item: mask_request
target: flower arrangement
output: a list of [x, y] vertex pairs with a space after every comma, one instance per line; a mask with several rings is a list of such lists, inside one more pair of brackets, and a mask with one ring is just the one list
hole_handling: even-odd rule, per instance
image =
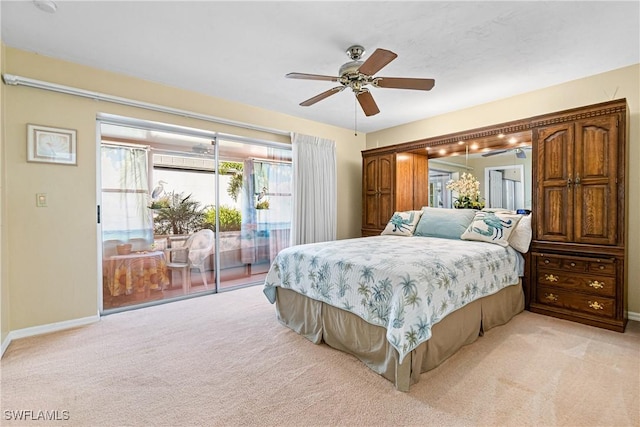
[[454, 191], [458, 193], [458, 197], [454, 202], [454, 208], [463, 208], [480, 209], [484, 208], [485, 204], [480, 195], [479, 187], [480, 185], [479, 181], [472, 175], [468, 173], [462, 173], [461, 178], [457, 180], [451, 180], [447, 182], [446, 189]]

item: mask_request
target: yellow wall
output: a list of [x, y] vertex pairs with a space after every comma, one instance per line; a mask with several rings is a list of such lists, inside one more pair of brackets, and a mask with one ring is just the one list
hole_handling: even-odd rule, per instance
[[628, 149], [628, 182], [629, 222], [626, 239], [629, 257], [628, 266], [628, 310], [636, 315], [640, 314], [640, 261], [638, 257], [640, 250], [640, 240], [636, 238], [640, 232], [640, 217], [637, 213], [640, 208], [640, 170], [637, 166], [640, 162], [640, 64], [581, 79], [529, 93], [420, 121], [368, 134], [366, 140], [367, 148], [372, 148], [422, 139], [535, 116], [557, 111], [599, 103], [615, 99], [626, 98], [630, 113], [630, 119], [627, 125], [629, 134]]
[[[98, 281], [96, 206], [97, 202], [96, 135], [96, 114], [107, 113], [283, 142], [287, 142], [288, 137], [276, 136], [178, 116], [21, 86], [2, 85], [4, 107], [2, 125], [4, 141], [2, 152], [5, 162], [2, 204], [7, 207], [1, 246], [9, 248], [2, 256], [2, 342], [9, 331], [91, 317], [97, 315]], [[361, 151], [365, 145], [365, 134], [355, 136], [351, 130], [326, 125], [165, 86], [9, 48], [3, 47], [2, 73], [15, 75], [199, 113], [270, 128], [301, 133], [335, 140], [337, 145], [338, 213], [338, 239], [359, 236], [361, 201]], [[77, 129], [77, 166], [26, 163], [26, 127], [27, 123]], [[36, 208], [35, 193], [48, 193], [48, 208]]]
[[[4, 85], [0, 85], [0, 123], [3, 123], [0, 127], [0, 343], [4, 344], [9, 332], [9, 287], [5, 275], [6, 270], [4, 267], [3, 254], [5, 253], [6, 243], [4, 227], [5, 210], [6, 206], [4, 193], [5, 183], [4, 150], [5, 137], [4, 126], [4, 110], [5, 90]], [[0, 39], [0, 71], [4, 63], [5, 49]]]

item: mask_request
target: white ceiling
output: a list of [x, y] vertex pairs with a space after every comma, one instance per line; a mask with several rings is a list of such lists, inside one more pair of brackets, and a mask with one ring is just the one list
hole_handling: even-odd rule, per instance
[[[234, 1], [56, 1], [57, 13], [43, 13], [30, 1], [0, 1], [2, 41], [8, 46], [161, 83], [353, 130], [357, 118], [357, 131], [371, 132], [635, 64], [640, 63], [640, 2], [636, 1], [431, 2], [304, 1], [260, 2]], [[353, 44], [363, 45], [369, 55], [377, 48], [389, 49], [399, 56], [375, 76], [434, 78], [436, 85], [430, 92], [377, 88], [370, 89], [381, 111], [375, 116], [365, 117], [348, 89], [307, 108], [297, 104], [337, 85], [333, 82], [286, 79], [285, 73], [296, 72], [337, 76], [339, 67], [349, 59], [344, 51]]]

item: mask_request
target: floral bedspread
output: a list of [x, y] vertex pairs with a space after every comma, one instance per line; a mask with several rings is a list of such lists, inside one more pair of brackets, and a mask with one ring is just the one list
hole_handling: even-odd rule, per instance
[[388, 341], [399, 353], [400, 361], [420, 344], [430, 338], [432, 327], [451, 312], [477, 299], [497, 292], [504, 287], [518, 283], [523, 270], [523, 258], [513, 248], [482, 242], [423, 237], [402, 237], [385, 235], [294, 246], [282, 250], [274, 260], [265, 279], [264, 293], [271, 303], [275, 303], [275, 287], [287, 288], [355, 314], [370, 323], [386, 328]]

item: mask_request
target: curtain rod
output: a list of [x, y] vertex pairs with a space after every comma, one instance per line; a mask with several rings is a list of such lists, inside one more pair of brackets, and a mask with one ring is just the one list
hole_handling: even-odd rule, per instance
[[291, 161], [281, 160], [265, 159], [257, 158], [251, 158], [251, 159], [254, 163], [258, 162], [263, 163], [268, 163], [280, 165], [281, 164], [292, 164], [292, 162]]
[[3, 74], [2, 78], [5, 84], [15, 86], [19, 85], [62, 93], [87, 98], [146, 109], [210, 122], [279, 135], [291, 136], [291, 132], [284, 131], [221, 118], [193, 112], [135, 100], [86, 90], [28, 78], [9, 74]]
[[128, 143], [121, 142], [115, 141], [104, 140], [100, 142], [102, 146], [119, 147], [123, 147], [135, 149], [142, 149], [147, 151], [151, 149], [149, 145], [144, 145]]

